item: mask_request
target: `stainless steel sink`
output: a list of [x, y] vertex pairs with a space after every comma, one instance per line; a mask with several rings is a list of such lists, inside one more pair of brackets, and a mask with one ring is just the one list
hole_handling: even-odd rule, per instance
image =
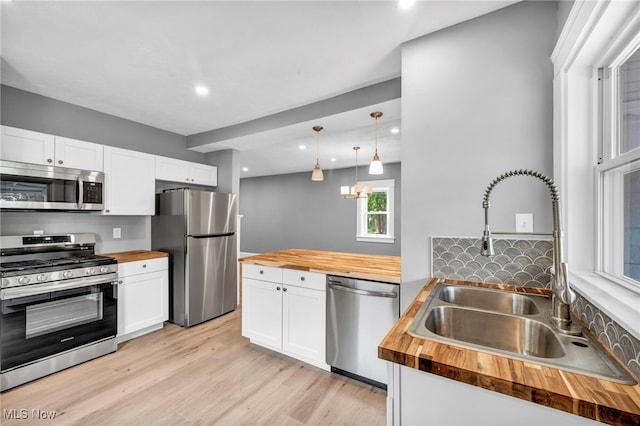
[[466, 306], [481, 309], [498, 312], [521, 315], [529, 315], [538, 314], [539, 310], [534, 300], [535, 296], [531, 297], [513, 292], [508, 292], [497, 290], [450, 285], [443, 288], [439, 295], [440, 300], [453, 304]]
[[[502, 290], [460, 286], [440, 282], [436, 285], [407, 330], [413, 336], [523, 360], [560, 369], [626, 384], [635, 384], [636, 380], [606, 352], [587, 330], [583, 329], [580, 337], [561, 333], [551, 326], [551, 298], [546, 296], [528, 295]], [[493, 297], [497, 302], [489, 301]]]
[[546, 358], [559, 358], [566, 354], [562, 344], [552, 329], [541, 322], [518, 316], [507, 316], [496, 313], [449, 306], [439, 306], [429, 311], [425, 323], [426, 329], [440, 336], [465, 342], [494, 348], [527, 356]]

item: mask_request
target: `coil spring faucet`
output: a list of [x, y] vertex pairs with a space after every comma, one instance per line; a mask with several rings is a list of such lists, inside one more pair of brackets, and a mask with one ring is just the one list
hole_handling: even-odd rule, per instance
[[[568, 334], [579, 334], [580, 332], [571, 324], [570, 307], [576, 298], [575, 292], [570, 288], [568, 278], [568, 268], [563, 258], [562, 230], [558, 189], [552, 179], [536, 171], [521, 169], [507, 172], [494, 179], [488, 186], [484, 193], [483, 204], [485, 219], [485, 226], [481, 242], [481, 255], [489, 257], [495, 255], [493, 244], [492, 231], [490, 230], [488, 213], [490, 205], [489, 198], [491, 192], [498, 183], [512, 176], [530, 176], [540, 180], [549, 188], [552, 203], [553, 223], [553, 273], [553, 290], [552, 303], [553, 307], [552, 322], [560, 332]], [[514, 234], [505, 232], [493, 232], [493, 234]]]

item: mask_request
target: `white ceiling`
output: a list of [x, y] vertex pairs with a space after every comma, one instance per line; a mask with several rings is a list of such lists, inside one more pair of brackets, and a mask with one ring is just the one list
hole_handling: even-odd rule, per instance
[[[2, 83], [11, 86], [187, 136], [239, 124], [310, 104], [400, 76], [402, 43], [420, 36], [509, 5], [516, 1], [420, 1], [410, 10], [398, 9], [394, 1], [123, 1], [14, 1], [0, 2], [1, 23]], [[368, 163], [373, 153], [374, 120], [368, 114], [376, 109], [385, 113], [379, 120], [379, 151], [383, 162], [400, 161], [400, 135], [390, 135], [389, 128], [400, 124], [400, 101], [396, 100], [352, 111], [333, 114], [329, 111], [314, 120], [222, 141], [195, 149], [201, 151], [235, 148], [241, 152], [241, 165], [250, 168], [243, 176], [254, 176], [311, 170], [315, 161], [315, 134], [311, 127], [318, 124], [325, 127], [320, 136], [321, 163], [324, 169], [352, 166], [355, 162], [352, 146], [361, 145], [359, 164]], [[211, 93], [204, 98], [194, 94], [194, 87], [199, 84], [207, 86]], [[298, 149], [300, 143], [309, 146], [305, 152]]]

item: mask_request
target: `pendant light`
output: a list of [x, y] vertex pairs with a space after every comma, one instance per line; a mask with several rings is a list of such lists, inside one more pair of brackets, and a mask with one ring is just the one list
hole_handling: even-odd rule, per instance
[[316, 140], [317, 150], [316, 163], [313, 170], [311, 179], [314, 181], [324, 181], [323, 172], [319, 163], [319, 133], [323, 130], [323, 126], [315, 126], [312, 128], [316, 133]]
[[374, 175], [379, 175], [383, 174], [383, 165], [379, 158], [378, 153], [377, 145], [378, 139], [378, 131], [377, 122], [378, 118], [384, 114], [381, 112], [373, 112], [369, 115], [375, 119], [375, 153], [372, 161], [369, 168], [369, 174]]
[[341, 195], [346, 199], [367, 198], [372, 191], [372, 187], [358, 183], [358, 150], [361, 148], [358, 146], [354, 146], [353, 149], [356, 154], [355, 178], [355, 182], [354, 186], [341, 186], [340, 189]]

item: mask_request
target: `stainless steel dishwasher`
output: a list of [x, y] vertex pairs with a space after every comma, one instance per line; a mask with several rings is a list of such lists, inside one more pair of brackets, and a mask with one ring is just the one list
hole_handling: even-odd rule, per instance
[[378, 345], [399, 318], [399, 286], [394, 284], [348, 278], [337, 276], [327, 276], [327, 298], [326, 361], [331, 367], [331, 371], [386, 389], [387, 381], [387, 362], [378, 358]]

